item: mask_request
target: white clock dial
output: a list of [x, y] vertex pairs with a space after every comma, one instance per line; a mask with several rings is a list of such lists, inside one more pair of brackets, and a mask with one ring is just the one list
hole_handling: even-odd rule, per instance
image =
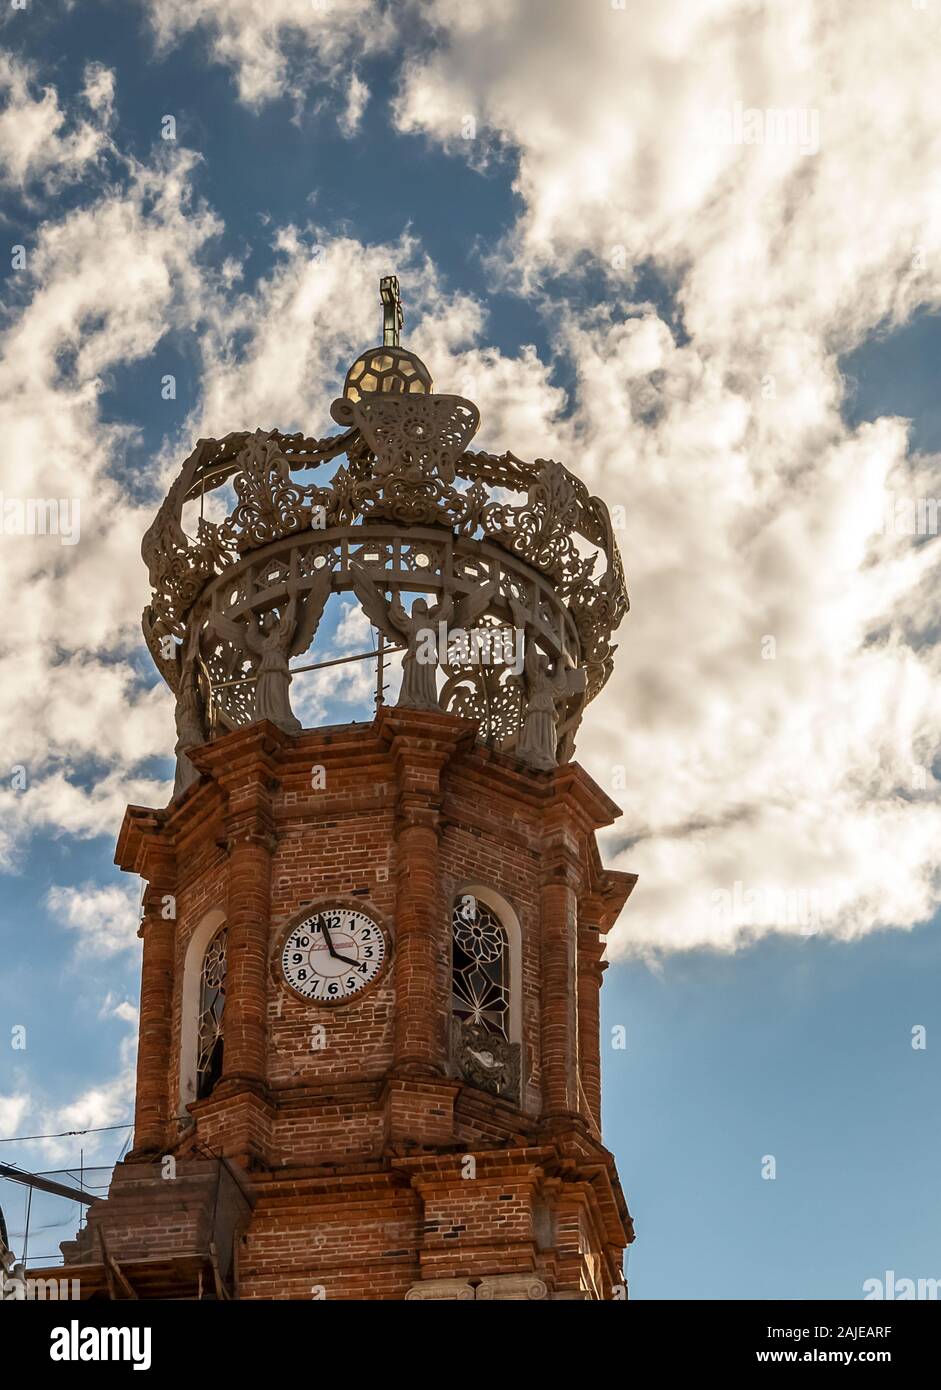
[[318, 1003], [337, 1003], [352, 999], [377, 977], [385, 960], [386, 944], [382, 929], [365, 913], [345, 908], [328, 908], [311, 914], [289, 933], [282, 954], [282, 967], [286, 981], [304, 997]]

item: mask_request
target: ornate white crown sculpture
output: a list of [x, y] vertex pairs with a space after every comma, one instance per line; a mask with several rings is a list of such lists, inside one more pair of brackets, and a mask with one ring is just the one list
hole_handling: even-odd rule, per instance
[[[611, 636], [629, 607], [608, 509], [558, 462], [467, 451], [480, 422], [476, 405], [461, 397], [434, 393], [428, 369], [387, 332], [387, 345], [365, 353], [353, 364], [330, 414], [345, 431], [322, 439], [259, 430], [201, 440], [184, 464], [141, 545], [154, 593], [142, 619], [147, 646], [177, 699], [177, 795], [198, 776], [185, 751], [220, 733], [266, 717], [290, 733], [301, 730], [290, 706], [291, 659], [309, 650], [330, 592], [354, 592], [383, 638], [405, 650], [399, 704], [440, 709], [478, 720], [480, 740], [542, 771], [570, 759], [583, 707], [603, 686], [612, 670]], [[445, 645], [432, 660], [422, 658], [421, 638], [444, 623], [450, 629], [522, 632], [525, 666], [481, 662], [464, 644]], [[219, 523], [200, 515], [195, 539], [183, 531], [183, 507], [230, 483], [238, 500]], [[318, 467], [346, 455], [327, 486], [302, 482], [291, 475]], [[419, 597], [406, 612], [402, 594], [433, 595], [434, 607]]]

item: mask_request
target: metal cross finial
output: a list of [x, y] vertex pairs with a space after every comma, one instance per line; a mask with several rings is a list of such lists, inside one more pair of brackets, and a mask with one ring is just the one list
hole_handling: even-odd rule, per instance
[[383, 306], [383, 345], [389, 347], [399, 346], [399, 333], [404, 321], [404, 318], [397, 277], [391, 275], [380, 278], [380, 296]]

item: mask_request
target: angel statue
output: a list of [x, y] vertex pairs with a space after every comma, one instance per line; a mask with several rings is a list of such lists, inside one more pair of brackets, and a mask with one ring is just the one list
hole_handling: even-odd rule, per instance
[[183, 642], [179, 644], [170, 632], [157, 632], [160, 623], [149, 605], [142, 613], [142, 626], [146, 642], [155, 662], [175, 697], [175, 723], [177, 738], [175, 746], [176, 764], [173, 798], [177, 798], [199, 779], [199, 773], [187, 755], [187, 750], [202, 745], [207, 737], [203, 703], [197, 681], [197, 665], [200, 643], [200, 627], [195, 621], [188, 624]]
[[199, 779], [199, 772], [186, 754], [186, 750], [201, 745], [206, 738], [203, 704], [197, 683], [196, 664], [199, 652], [200, 629], [198, 623], [192, 621], [188, 627], [184, 643], [178, 651], [179, 669], [178, 684], [175, 688], [176, 697], [175, 720], [177, 739], [175, 747], [176, 767], [173, 797], [178, 797]]
[[[400, 594], [395, 593], [390, 601], [361, 565], [351, 560], [350, 567], [353, 587], [370, 622], [396, 645], [405, 637], [406, 651], [402, 661], [403, 674], [397, 708], [438, 709], [437, 668], [447, 642], [447, 627], [453, 617], [455, 621], [452, 632], [467, 631], [490, 603], [496, 591], [496, 584], [492, 581], [471, 592], [455, 607], [451, 593], [445, 593], [431, 610], [425, 598], [414, 600], [410, 614], [405, 611]], [[446, 640], [438, 641], [443, 631]]]
[[259, 659], [254, 671], [254, 698], [253, 713], [255, 721], [267, 719], [288, 734], [300, 733], [303, 727], [291, 709], [289, 692], [292, 676], [289, 666], [289, 659], [306, 651], [315, 636], [330, 590], [331, 572], [326, 564], [316, 575], [298, 617], [297, 580], [293, 572], [287, 582], [288, 603], [278, 613], [269, 610], [259, 620], [249, 613], [247, 623], [234, 622], [216, 611], [209, 614], [209, 622], [215, 630], [239, 649], [252, 651]]
[[538, 650], [534, 642], [528, 641], [526, 651], [524, 669], [527, 696], [520, 739], [515, 754], [530, 766], [538, 770], [553, 770], [557, 765], [558, 737], [558, 705], [570, 696], [584, 689], [586, 680], [585, 672], [572, 666], [570, 662], [561, 660], [554, 663], [556, 669], [550, 673], [550, 658]]

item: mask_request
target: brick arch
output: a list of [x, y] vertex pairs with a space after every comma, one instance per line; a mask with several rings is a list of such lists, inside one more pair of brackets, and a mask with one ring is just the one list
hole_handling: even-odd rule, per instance
[[509, 1042], [522, 1043], [522, 931], [518, 916], [510, 901], [490, 885], [476, 880], [469, 880], [456, 885], [452, 904], [467, 895], [473, 896], [483, 903], [497, 915], [507, 934], [509, 957], [510, 1005], [509, 1012]]
[[198, 1024], [200, 1007], [202, 964], [208, 946], [226, 919], [225, 910], [219, 907], [208, 910], [195, 929], [188, 943], [184, 960], [181, 997], [180, 1079], [179, 1090], [179, 1118], [187, 1119], [187, 1106], [196, 1099], [196, 1073], [198, 1057]]

